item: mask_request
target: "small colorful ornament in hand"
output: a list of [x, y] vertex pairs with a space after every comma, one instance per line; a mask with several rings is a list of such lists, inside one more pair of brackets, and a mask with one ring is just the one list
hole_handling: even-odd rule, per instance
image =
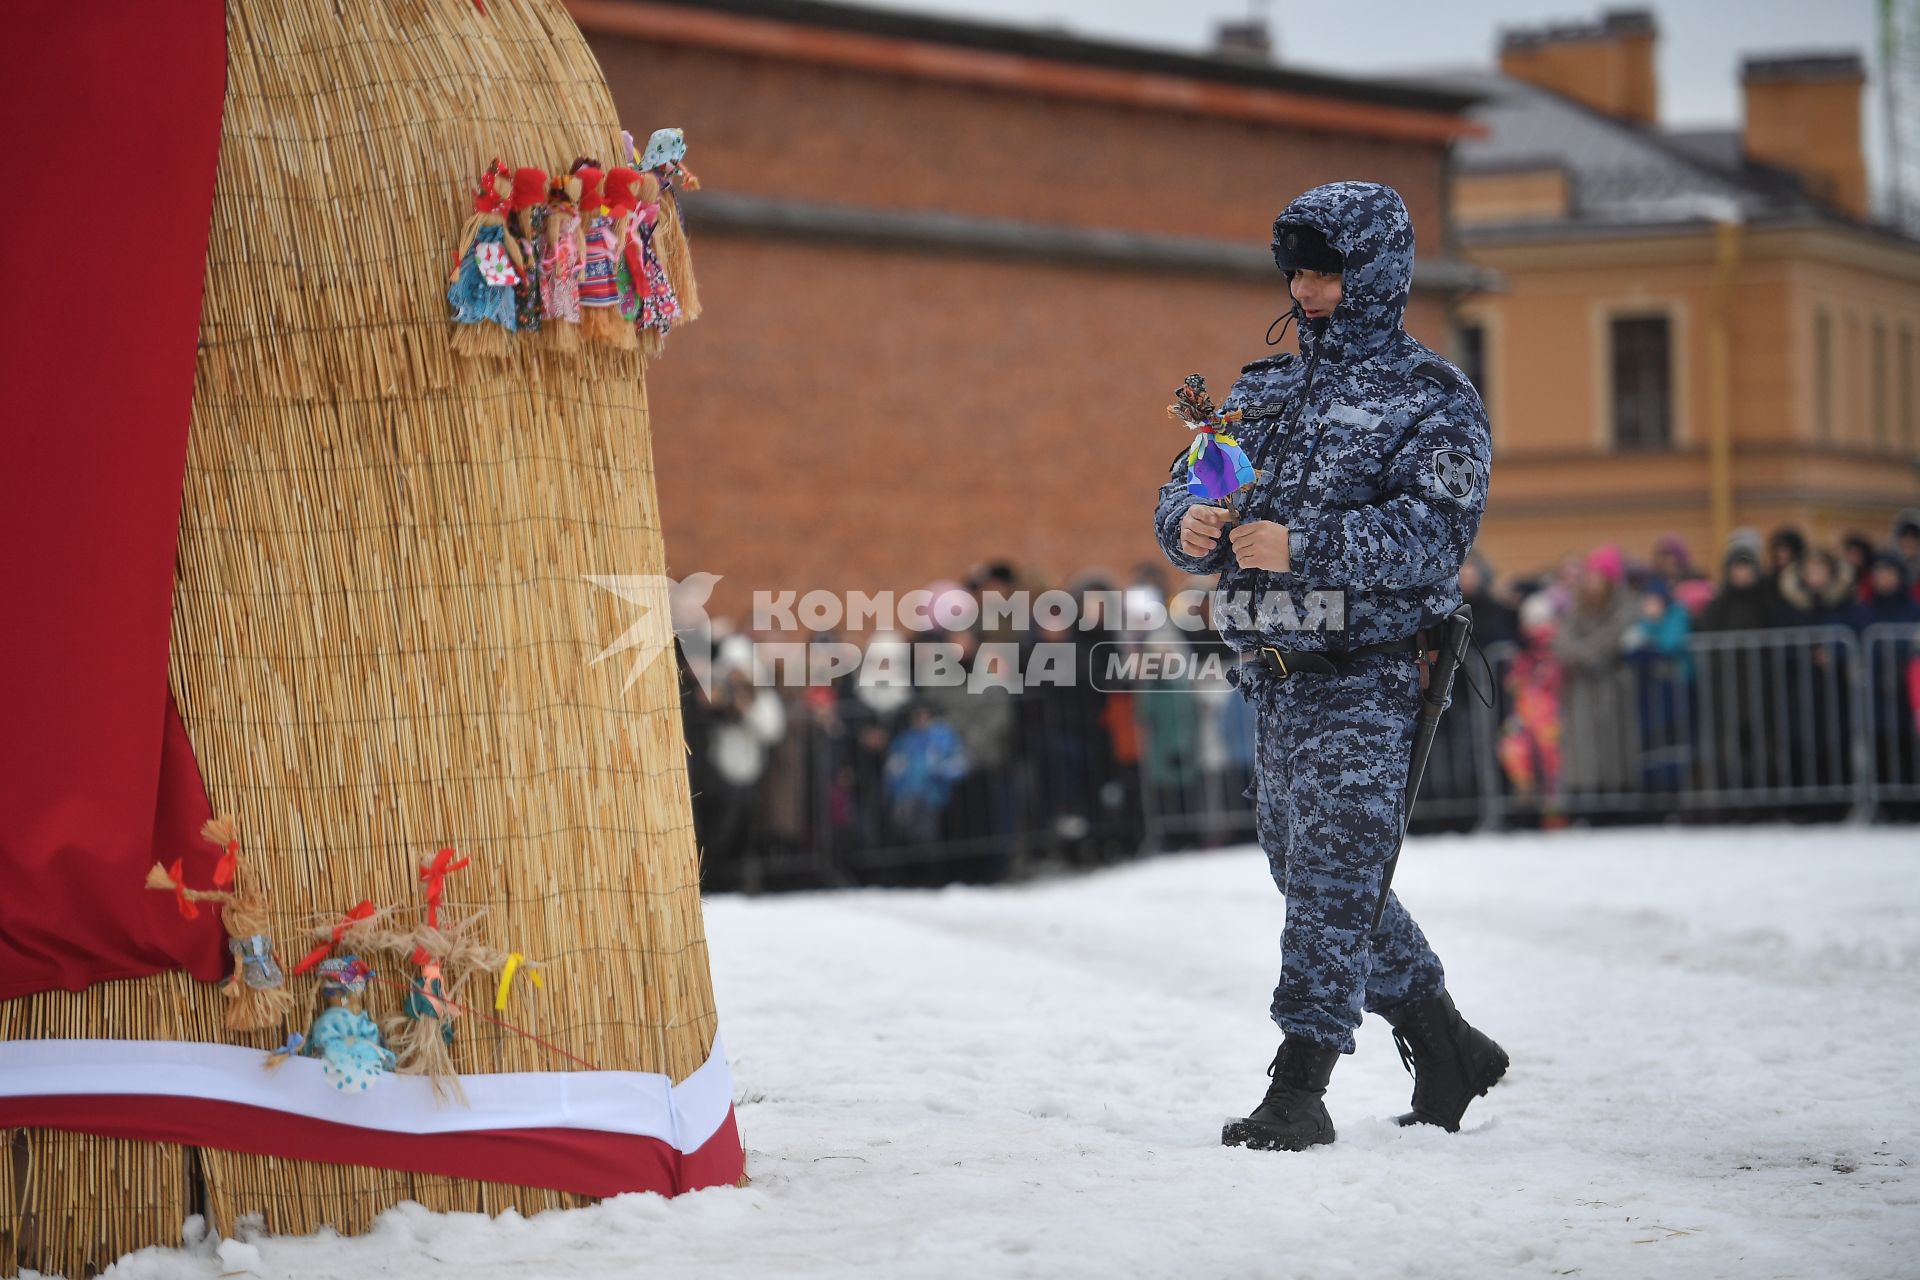
[[322, 1059], [324, 1079], [334, 1088], [343, 1092], [363, 1092], [395, 1066], [395, 1055], [385, 1047], [378, 1027], [364, 1009], [366, 988], [375, 971], [355, 955], [325, 959], [319, 966], [321, 1010], [309, 1030], [302, 1053]]
[[1257, 478], [1255, 469], [1236, 439], [1218, 428], [1242, 421], [1241, 411], [1219, 412], [1208, 392], [1203, 375], [1195, 374], [1185, 379], [1167, 413], [1197, 431], [1188, 455], [1188, 490], [1200, 498], [1228, 507], [1238, 519], [1241, 500]]
[[483, 176], [473, 198], [473, 213], [464, 227], [447, 294], [457, 326], [453, 347], [464, 355], [504, 357], [508, 352], [507, 336], [517, 328], [515, 290], [526, 268], [517, 237], [509, 233], [506, 217], [513, 193], [514, 174], [496, 158]]

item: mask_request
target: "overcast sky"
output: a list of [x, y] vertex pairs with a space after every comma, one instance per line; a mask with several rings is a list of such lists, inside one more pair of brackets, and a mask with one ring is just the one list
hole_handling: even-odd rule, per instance
[[[1660, 0], [1634, 5], [1630, 1], [1613, 6], [1652, 8], [1657, 18], [1660, 105], [1663, 123], [1691, 126], [1737, 125], [1740, 112], [1738, 66], [1742, 55], [1812, 50], [1861, 52], [1868, 60], [1869, 164], [1881, 172], [1876, 0]], [[1492, 64], [1502, 27], [1593, 19], [1604, 6], [1534, 0], [1270, 0], [1266, 8], [1283, 64], [1357, 74]], [[1215, 22], [1259, 12], [1261, 0], [854, 0], [871, 7], [932, 13], [981, 21], [1064, 28], [1075, 35], [1198, 51], [1210, 44]]]

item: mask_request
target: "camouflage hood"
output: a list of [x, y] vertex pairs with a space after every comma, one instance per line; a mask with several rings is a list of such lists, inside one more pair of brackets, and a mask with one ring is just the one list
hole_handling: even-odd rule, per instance
[[1414, 262], [1414, 233], [1405, 205], [1393, 188], [1375, 183], [1349, 181], [1322, 185], [1297, 196], [1274, 221], [1275, 258], [1282, 225], [1303, 224], [1316, 228], [1343, 257], [1342, 300], [1331, 316], [1319, 321], [1307, 321], [1295, 302], [1293, 309], [1303, 355], [1340, 361], [1364, 359], [1381, 351], [1401, 328], [1409, 298]]

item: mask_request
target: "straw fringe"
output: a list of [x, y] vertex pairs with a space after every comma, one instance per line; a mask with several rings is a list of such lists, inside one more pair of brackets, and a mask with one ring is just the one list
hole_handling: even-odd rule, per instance
[[694, 274], [690, 248], [679, 208], [677, 194], [669, 190], [663, 194], [661, 214], [655, 232], [655, 245], [682, 309], [681, 325], [699, 318], [701, 311], [697, 282]]
[[[558, 1], [397, 0], [230, 0], [228, 84], [179, 543], [171, 681], [212, 796], [241, 818], [284, 964], [297, 959], [307, 916], [338, 917], [358, 900], [415, 908], [418, 858], [443, 843], [475, 857], [446, 893], [447, 912], [485, 913], [484, 946], [540, 956], [546, 989], [517, 983], [505, 1019], [604, 1068], [687, 1075], [707, 1057], [715, 1031], [674, 662], [656, 659], [627, 693], [625, 662], [587, 663], [632, 622], [630, 605], [587, 584], [586, 574], [664, 574], [640, 353], [519, 336], [502, 359], [477, 364], [456, 353], [444, 295], [450, 232], [465, 221], [472, 180], [496, 154], [518, 163], [618, 151], [619, 122], [596, 63]], [[443, 1210], [532, 1213], [581, 1201], [570, 1194], [31, 1130], [0, 1142], [0, 1271], [28, 1265], [77, 1275], [142, 1245], [175, 1242], [200, 1180], [212, 1225], [230, 1234], [241, 1215], [260, 1214], [271, 1232], [363, 1231], [380, 1211], [406, 1198]], [[221, 990], [174, 973], [0, 1003], [0, 1038], [128, 1037], [277, 1044], [278, 1034], [226, 1032]], [[462, 1019], [451, 1058], [461, 1071], [573, 1069], [527, 1038], [478, 1019]], [[376, 983], [367, 1007], [377, 1021], [398, 1013], [405, 991]], [[314, 980], [289, 977], [293, 1000], [308, 1007]]]

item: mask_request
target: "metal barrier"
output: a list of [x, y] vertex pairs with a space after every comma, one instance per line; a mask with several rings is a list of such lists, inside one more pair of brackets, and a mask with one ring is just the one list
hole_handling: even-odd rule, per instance
[[[693, 742], [696, 808], [710, 888], [1002, 880], [1046, 868], [1112, 862], [1144, 852], [1253, 840], [1253, 713], [1232, 690], [1175, 691], [1155, 685], [1101, 691], [1084, 684], [1011, 691], [917, 691], [897, 705], [844, 690], [778, 689], [786, 726], [752, 784], [726, 783], [701, 767], [702, 742]], [[1683, 652], [1610, 654], [1588, 669], [1505, 644], [1463, 669], [1414, 814], [1414, 829], [1554, 824], [1577, 819], [1910, 818], [1920, 795], [1915, 703], [1920, 702], [1920, 628], [1881, 625], [1859, 634], [1838, 626], [1693, 635]]]
[[[1873, 807], [1860, 733], [1864, 717], [1859, 640], [1845, 627], [1813, 627], [1693, 635], [1684, 652], [1615, 654], [1587, 667], [1547, 659], [1530, 663], [1526, 651], [1504, 644], [1489, 653], [1505, 700], [1496, 751], [1505, 765], [1498, 795], [1489, 797], [1504, 821], [1519, 813], [1543, 820], [1615, 814], [1653, 817], [1694, 815], [1732, 819], [1757, 812], [1864, 818]], [[1522, 758], [1528, 751], [1540, 765], [1542, 726], [1530, 725], [1523, 703], [1541, 684], [1558, 686], [1558, 759], [1529, 773]]]
[[[704, 853], [704, 879], [708, 889], [994, 881], [1023, 876], [1049, 865], [1089, 865], [1136, 856], [1146, 844], [1141, 790], [1149, 775], [1140, 758], [1141, 733], [1130, 698], [1077, 685], [974, 692], [915, 690], [911, 700], [867, 699], [838, 690], [768, 690], [786, 704], [785, 727], [751, 788], [728, 787], [701, 766], [694, 746], [695, 814]], [[742, 810], [752, 811], [744, 829], [737, 823]]]
[[1863, 668], [1860, 696], [1867, 709], [1859, 750], [1873, 808], [1920, 802], [1920, 753], [1915, 746], [1920, 734], [1920, 651], [1920, 626], [1878, 623], [1862, 631]]

